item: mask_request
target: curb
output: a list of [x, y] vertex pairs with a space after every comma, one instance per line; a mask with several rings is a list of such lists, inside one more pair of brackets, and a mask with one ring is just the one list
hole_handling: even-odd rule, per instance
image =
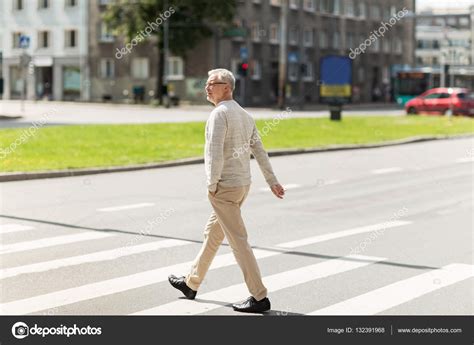
[[[25, 180], [65, 177], [88, 175], [96, 174], [122, 172], [181, 166], [185, 165], [200, 164], [204, 163], [204, 158], [189, 158], [179, 160], [148, 164], [124, 166], [120, 167], [92, 168], [64, 170], [43, 171], [35, 172], [17, 172], [0, 174], [0, 182], [20, 181]], [[440, 140], [448, 140], [469, 138], [473, 138], [474, 134], [460, 134], [462, 135], [444, 136], [420, 136], [380, 143], [368, 144], [342, 145], [335, 145], [321, 148], [277, 149], [277, 150], [268, 151], [268, 155], [271, 157], [311, 153], [329, 152], [347, 150], [377, 148], [429, 141]]]
[[0, 120], [12, 120], [21, 118], [24, 116], [18, 115], [0, 115]]

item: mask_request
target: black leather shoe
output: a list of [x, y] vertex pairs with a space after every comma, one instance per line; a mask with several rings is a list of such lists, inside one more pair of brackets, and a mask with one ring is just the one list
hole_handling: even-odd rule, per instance
[[252, 296], [240, 303], [233, 304], [232, 306], [235, 311], [251, 313], [261, 313], [270, 310], [271, 306], [270, 302], [268, 298], [265, 298], [259, 301], [258, 301]]
[[169, 275], [168, 279], [171, 285], [175, 288], [181, 291], [185, 296], [187, 298], [192, 300], [195, 299], [197, 292], [188, 287], [185, 282], [185, 278], [184, 276], [180, 277], [177, 277], [173, 275]]

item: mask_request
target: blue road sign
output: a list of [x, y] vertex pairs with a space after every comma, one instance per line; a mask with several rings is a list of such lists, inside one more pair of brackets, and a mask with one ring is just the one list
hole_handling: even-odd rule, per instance
[[288, 61], [292, 63], [297, 63], [298, 61], [298, 53], [296, 52], [289, 52], [288, 55]]
[[20, 38], [20, 43], [19, 41], [20, 48], [25, 49], [29, 48], [30, 44], [30, 37], [25, 35], [21, 35]]
[[247, 60], [248, 58], [248, 49], [245, 47], [241, 47], [240, 50], [240, 58], [243, 60]]

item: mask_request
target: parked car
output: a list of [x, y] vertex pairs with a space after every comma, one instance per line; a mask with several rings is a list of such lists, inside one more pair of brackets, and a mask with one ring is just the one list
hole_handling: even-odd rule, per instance
[[435, 88], [429, 90], [409, 101], [405, 105], [406, 114], [435, 113], [447, 114], [452, 108], [452, 114], [456, 114], [474, 116], [474, 94], [467, 89], [461, 88]]

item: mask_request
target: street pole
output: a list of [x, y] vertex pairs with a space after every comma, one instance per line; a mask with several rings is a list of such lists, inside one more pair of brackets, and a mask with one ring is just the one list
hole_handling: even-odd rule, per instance
[[285, 106], [285, 91], [287, 68], [287, 42], [286, 38], [287, 32], [288, 10], [288, 0], [281, 0], [280, 23], [280, 36], [279, 63], [279, 73], [278, 96], [278, 107], [283, 110]]
[[[169, 21], [165, 19], [164, 24], [164, 49], [163, 47], [164, 52], [163, 57], [164, 55], [164, 88], [166, 91], [164, 102], [165, 102], [165, 107], [168, 108], [170, 107], [170, 98], [168, 92], [168, 76], [169, 72], [168, 70], [169, 42]], [[164, 11], [165, 11], [169, 8], [168, 4], [168, 0], [165, 0], [164, 5]]]

